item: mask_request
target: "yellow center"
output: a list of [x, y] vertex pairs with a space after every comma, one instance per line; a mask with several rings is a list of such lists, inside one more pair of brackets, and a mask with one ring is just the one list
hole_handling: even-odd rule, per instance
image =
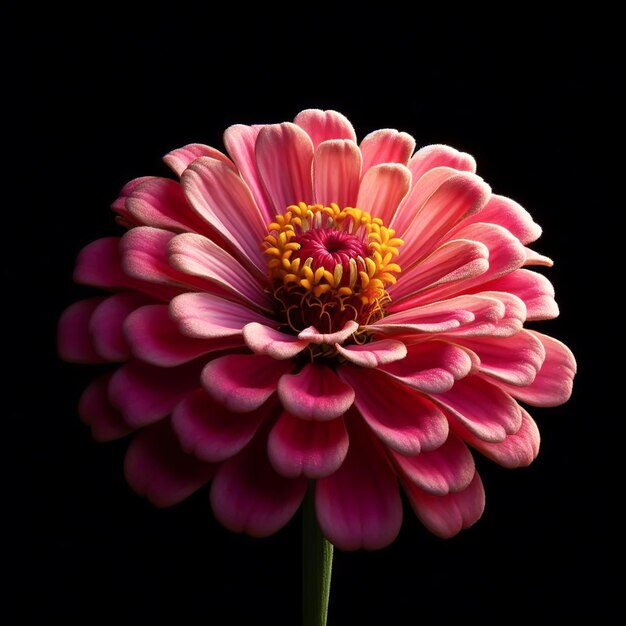
[[368, 212], [350, 207], [340, 209], [334, 202], [328, 206], [300, 203], [290, 206], [268, 226], [268, 234], [264, 240], [265, 253], [269, 257], [268, 264], [270, 286], [284, 316], [284, 322], [297, 332], [312, 325], [322, 332], [335, 332], [352, 319], [362, 326], [384, 316], [384, 307], [390, 300], [386, 287], [396, 282], [400, 267], [395, 261], [403, 241], [395, 236], [395, 231], [385, 226], [380, 218], [372, 217]]

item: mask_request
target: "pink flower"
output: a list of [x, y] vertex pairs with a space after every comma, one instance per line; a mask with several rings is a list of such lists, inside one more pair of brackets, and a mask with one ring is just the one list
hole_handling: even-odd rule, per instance
[[470, 447], [506, 467], [527, 466], [538, 454], [540, 433], [523, 405], [555, 406], [568, 400], [576, 367], [572, 353], [556, 339], [523, 327], [524, 321], [552, 319], [559, 314], [550, 282], [527, 267], [552, 263], [527, 247], [542, 231], [516, 202], [494, 194], [476, 173], [473, 157], [438, 144], [415, 151], [415, 140], [408, 134], [386, 129], [371, 133], [358, 144], [351, 122], [335, 111], [305, 110], [292, 123], [228, 127], [223, 138], [228, 154], [196, 143], [171, 152], [164, 160], [181, 179], [146, 177], [128, 183], [113, 206], [128, 233], [91, 242], [78, 256], [75, 281], [114, 292], [74, 304], [61, 317], [59, 335], [60, 354], [68, 361], [124, 363], [92, 383], [80, 398], [80, 414], [98, 440], [110, 440], [135, 432], [124, 463], [129, 484], [159, 507], [177, 503], [211, 481], [210, 496], [215, 516], [231, 530], [261, 537], [275, 532], [289, 521], [302, 502], [310, 478], [315, 480], [315, 505], [321, 529], [334, 544], [344, 549], [381, 548], [395, 539], [402, 522], [401, 487], [420, 521], [435, 534], [447, 538], [478, 521], [484, 506], [484, 493]]

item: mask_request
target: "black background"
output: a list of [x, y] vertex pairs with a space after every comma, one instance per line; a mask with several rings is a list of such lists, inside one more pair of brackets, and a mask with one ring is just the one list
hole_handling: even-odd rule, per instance
[[415, 135], [419, 145], [445, 142], [476, 156], [480, 173], [497, 192], [517, 199], [545, 229], [535, 248], [557, 260], [547, 274], [555, 284], [562, 317], [538, 327], [568, 343], [580, 361], [572, 402], [557, 409], [533, 411], [542, 432], [542, 453], [530, 469], [512, 471], [478, 461], [487, 492], [487, 509], [479, 524], [450, 541], [429, 536], [407, 507], [401, 535], [393, 545], [379, 552], [336, 553], [329, 624], [432, 624], [461, 619], [500, 623], [533, 618], [564, 620], [583, 615], [610, 622], [623, 612], [616, 602], [623, 583], [612, 570], [620, 565], [621, 404], [616, 401], [609, 357], [619, 349], [623, 313], [616, 302], [611, 245], [623, 204], [614, 195], [623, 165], [612, 149], [618, 142], [618, 97], [623, 79], [612, 16], [508, 12], [476, 15], [467, 10], [429, 17], [418, 7], [389, 11], [307, 5], [297, 11], [222, 6], [223, 15], [193, 3], [130, 15], [127, 9], [94, 5], [82, 11], [27, 9], [4, 20], [5, 100], [4, 234], [3, 253], [6, 408], [4, 438], [7, 559], [4, 610], [15, 623], [49, 623], [53, 621], [291, 625], [299, 623], [299, 516], [275, 537], [257, 541], [228, 533], [214, 521], [204, 491], [170, 510], [157, 510], [130, 492], [121, 474], [125, 443], [95, 444], [76, 415], [76, 400], [93, 371], [59, 362], [55, 352], [55, 324], [62, 309], [88, 292], [70, 283], [75, 255], [90, 240], [119, 232], [108, 207], [125, 181], [144, 174], [168, 175], [160, 157], [173, 148], [195, 141], [221, 147], [221, 133], [228, 124], [285, 121], [307, 107], [334, 108], [349, 116], [360, 137], [379, 127], [394, 127]]

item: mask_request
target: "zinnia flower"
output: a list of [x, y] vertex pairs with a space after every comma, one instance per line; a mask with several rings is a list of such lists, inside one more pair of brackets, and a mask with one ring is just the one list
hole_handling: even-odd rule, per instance
[[266, 537], [286, 524], [299, 508], [310, 480], [315, 480], [315, 505], [320, 527], [331, 542], [344, 549], [384, 547], [398, 535], [403, 515], [400, 488], [423, 525], [440, 537], [450, 537], [478, 520], [484, 508], [484, 490], [470, 448], [506, 467], [527, 466], [538, 454], [540, 433], [524, 405], [555, 406], [568, 400], [576, 367], [572, 353], [556, 339], [523, 327], [525, 321], [551, 319], [559, 314], [549, 280], [527, 268], [552, 262], [526, 247], [542, 232], [522, 206], [494, 193], [476, 173], [472, 156], [437, 144], [416, 150], [413, 137], [389, 128], [371, 133], [358, 144], [351, 122], [335, 111], [305, 110], [291, 123], [228, 127], [223, 138], [227, 153], [194, 143], [169, 153], [164, 160], [181, 179], [146, 177], [127, 183], [113, 207], [128, 233], [91, 242], [78, 256], [74, 280], [114, 292], [74, 304], [61, 316], [59, 338], [60, 353], [66, 361], [124, 363], [90, 384], [80, 400], [79, 412], [98, 440], [111, 440], [134, 432], [124, 466], [131, 487], [160, 507], [176, 504], [209, 482], [213, 513], [227, 529]]

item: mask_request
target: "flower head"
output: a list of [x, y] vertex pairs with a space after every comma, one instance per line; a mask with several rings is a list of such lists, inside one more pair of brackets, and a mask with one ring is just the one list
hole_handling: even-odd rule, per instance
[[401, 487], [419, 519], [434, 533], [446, 538], [473, 524], [483, 514], [484, 492], [470, 448], [507, 467], [527, 466], [539, 452], [539, 430], [523, 405], [552, 406], [568, 400], [576, 367], [571, 352], [559, 341], [523, 326], [526, 321], [557, 317], [553, 288], [545, 277], [527, 268], [552, 262], [526, 247], [542, 232], [522, 206], [492, 192], [477, 174], [471, 156], [438, 144], [415, 151], [412, 137], [394, 130], [375, 131], [358, 143], [350, 121], [335, 111], [306, 110], [291, 123], [230, 127], [223, 136], [228, 155], [206, 145], [190, 144], [164, 157], [179, 179], [145, 177], [128, 183], [113, 206], [127, 233], [90, 243], [79, 255], [74, 279], [114, 293], [74, 304], [61, 317], [59, 333], [60, 354], [69, 361], [122, 363], [86, 388], [78, 409], [98, 440], [110, 440], [135, 432], [126, 456], [126, 475], [131, 486], [159, 506], [173, 505], [210, 482], [211, 503], [217, 518], [228, 528], [258, 536], [274, 533], [295, 515], [311, 479], [315, 480], [315, 504], [320, 527], [330, 540], [342, 549], [379, 548], [394, 540], [402, 522]]

